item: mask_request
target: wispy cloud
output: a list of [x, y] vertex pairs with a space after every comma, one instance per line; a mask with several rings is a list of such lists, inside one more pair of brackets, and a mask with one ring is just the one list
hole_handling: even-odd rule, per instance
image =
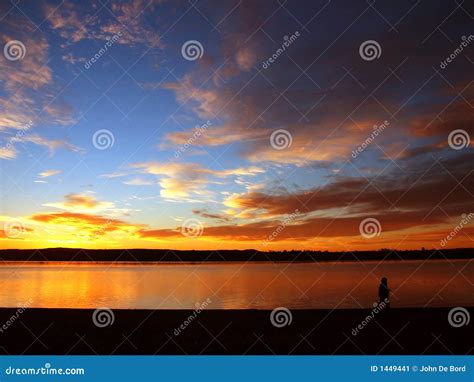
[[18, 153], [16, 149], [12, 146], [9, 146], [5, 147], [0, 147], [0, 158], [2, 159], [6, 159], [8, 160], [16, 158]]
[[32, 135], [25, 134], [25, 135], [10, 137], [4, 147], [0, 147], [0, 158], [7, 159], [15, 159], [18, 154], [17, 145], [23, 143], [29, 143], [44, 147], [46, 147], [49, 151], [50, 155], [53, 155], [57, 149], [62, 148], [72, 152], [79, 153], [84, 153], [84, 149], [83, 149], [72, 144], [65, 140], [51, 140], [40, 136], [36, 134], [30, 134]]
[[157, 184], [149, 180], [141, 178], [132, 178], [132, 179], [124, 181], [123, 180], [123, 184], [129, 185], [132, 186], [146, 186], [153, 185]]
[[90, 11], [89, 7], [71, 3], [63, 3], [59, 7], [47, 4], [44, 8], [44, 13], [52, 29], [58, 31], [59, 35], [70, 42], [76, 43], [86, 39], [107, 40], [121, 31], [122, 36], [116, 43], [129, 45], [140, 44], [145, 44], [152, 47], [157, 47], [161, 45], [160, 35], [153, 30], [145, 16], [155, 9], [156, 1], [134, 0], [130, 2], [122, 3], [115, 2], [111, 4], [111, 9], [110, 14], [106, 12], [100, 15], [102, 19], [97, 14]]
[[246, 167], [223, 170], [214, 170], [203, 167], [196, 163], [173, 163], [145, 162], [131, 165], [132, 168], [139, 170], [144, 173], [158, 176], [161, 189], [160, 193], [162, 197], [169, 200], [196, 201], [207, 196], [212, 195], [207, 186], [217, 182], [216, 178], [225, 178], [231, 176], [253, 176], [263, 172], [263, 169], [256, 167]]
[[[21, 41], [26, 50], [24, 57], [20, 60], [16, 61], [11, 61], [4, 59], [0, 60], [0, 79], [7, 90], [14, 91], [22, 87], [37, 89], [52, 82], [52, 71], [48, 64], [48, 55], [49, 45], [45, 38], [38, 34], [28, 33], [28, 26], [26, 31], [21, 32]], [[0, 40], [3, 46], [8, 42], [14, 40], [18, 40], [18, 36], [6, 35], [0, 35]]]
[[83, 153], [84, 149], [74, 145], [65, 140], [51, 140], [40, 136], [35, 134], [36, 135], [26, 135], [20, 138], [15, 139], [15, 142], [26, 142], [45, 147], [50, 151], [50, 154], [53, 154], [57, 149], [62, 148], [72, 152], [79, 153]]
[[59, 170], [55, 170], [51, 169], [52, 170], [46, 170], [38, 174], [39, 177], [41, 178], [45, 178], [53, 176], [61, 173], [63, 171]]

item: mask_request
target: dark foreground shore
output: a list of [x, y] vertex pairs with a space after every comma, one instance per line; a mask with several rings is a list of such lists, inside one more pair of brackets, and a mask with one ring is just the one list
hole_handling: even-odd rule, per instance
[[112, 325], [101, 328], [93, 323], [93, 310], [63, 309], [27, 309], [19, 314], [17, 309], [2, 308], [0, 312], [0, 322], [3, 326], [0, 332], [0, 352], [4, 354], [205, 354], [454, 354], [473, 354], [472, 324], [456, 328], [451, 326], [448, 321], [449, 308], [393, 309], [378, 314], [354, 335], [354, 330], [370, 314], [370, 310], [291, 310], [292, 320], [290, 325], [279, 328], [273, 326], [270, 320], [270, 311], [244, 310], [204, 310], [195, 316], [192, 310], [113, 310], [114, 321]]

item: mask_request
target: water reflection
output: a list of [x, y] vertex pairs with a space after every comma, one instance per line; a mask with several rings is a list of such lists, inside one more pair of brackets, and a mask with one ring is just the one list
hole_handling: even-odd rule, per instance
[[146, 309], [193, 309], [196, 303], [211, 299], [210, 309], [271, 309], [277, 306], [292, 308], [349, 308], [370, 307], [377, 299], [377, 287], [382, 276], [389, 277], [392, 291], [391, 302], [393, 307], [422, 306], [474, 306], [473, 289], [474, 275], [472, 261], [458, 260], [454, 261], [421, 261], [348, 263], [298, 264], [191, 264], [129, 265], [80, 264], [0, 265], [0, 306], [7, 307], [20, 306], [31, 298], [33, 307], [92, 308], [98, 307]]

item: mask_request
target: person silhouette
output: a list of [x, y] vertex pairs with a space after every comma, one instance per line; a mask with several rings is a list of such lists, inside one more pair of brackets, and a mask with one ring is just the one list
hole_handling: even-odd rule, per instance
[[386, 308], [389, 308], [390, 306], [389, 300], [390, 290], [388, 287], [388, 279], [385, 277], [383, 277], [379, 286], [378, 292], [379, 300], [379, 305], [384, 304]]

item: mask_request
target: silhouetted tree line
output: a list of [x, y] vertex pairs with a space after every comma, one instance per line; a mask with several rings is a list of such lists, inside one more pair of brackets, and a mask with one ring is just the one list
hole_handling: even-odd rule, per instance
[[245, 261], [268, 262], [307, 262], [330, 261], [404, 260], [423, 259], [467, 259], [474, 258], [474, 248], [445, 249], [399, 250], [383, 249], [376, 251], [355, 251], [339, 252], [317, 251], [277, 251], [263, 252], [251, 249], [243, 250], [197, 251], [198, 250], [183, 251], [160, 249], [116, 249], [104, 250], [57, 248], [25, 250], [16, 250], [10, 249], [0, 250], [0, 261], [67, 261], [98, 262], [102, 261], [111, 262], [236, 262]]

